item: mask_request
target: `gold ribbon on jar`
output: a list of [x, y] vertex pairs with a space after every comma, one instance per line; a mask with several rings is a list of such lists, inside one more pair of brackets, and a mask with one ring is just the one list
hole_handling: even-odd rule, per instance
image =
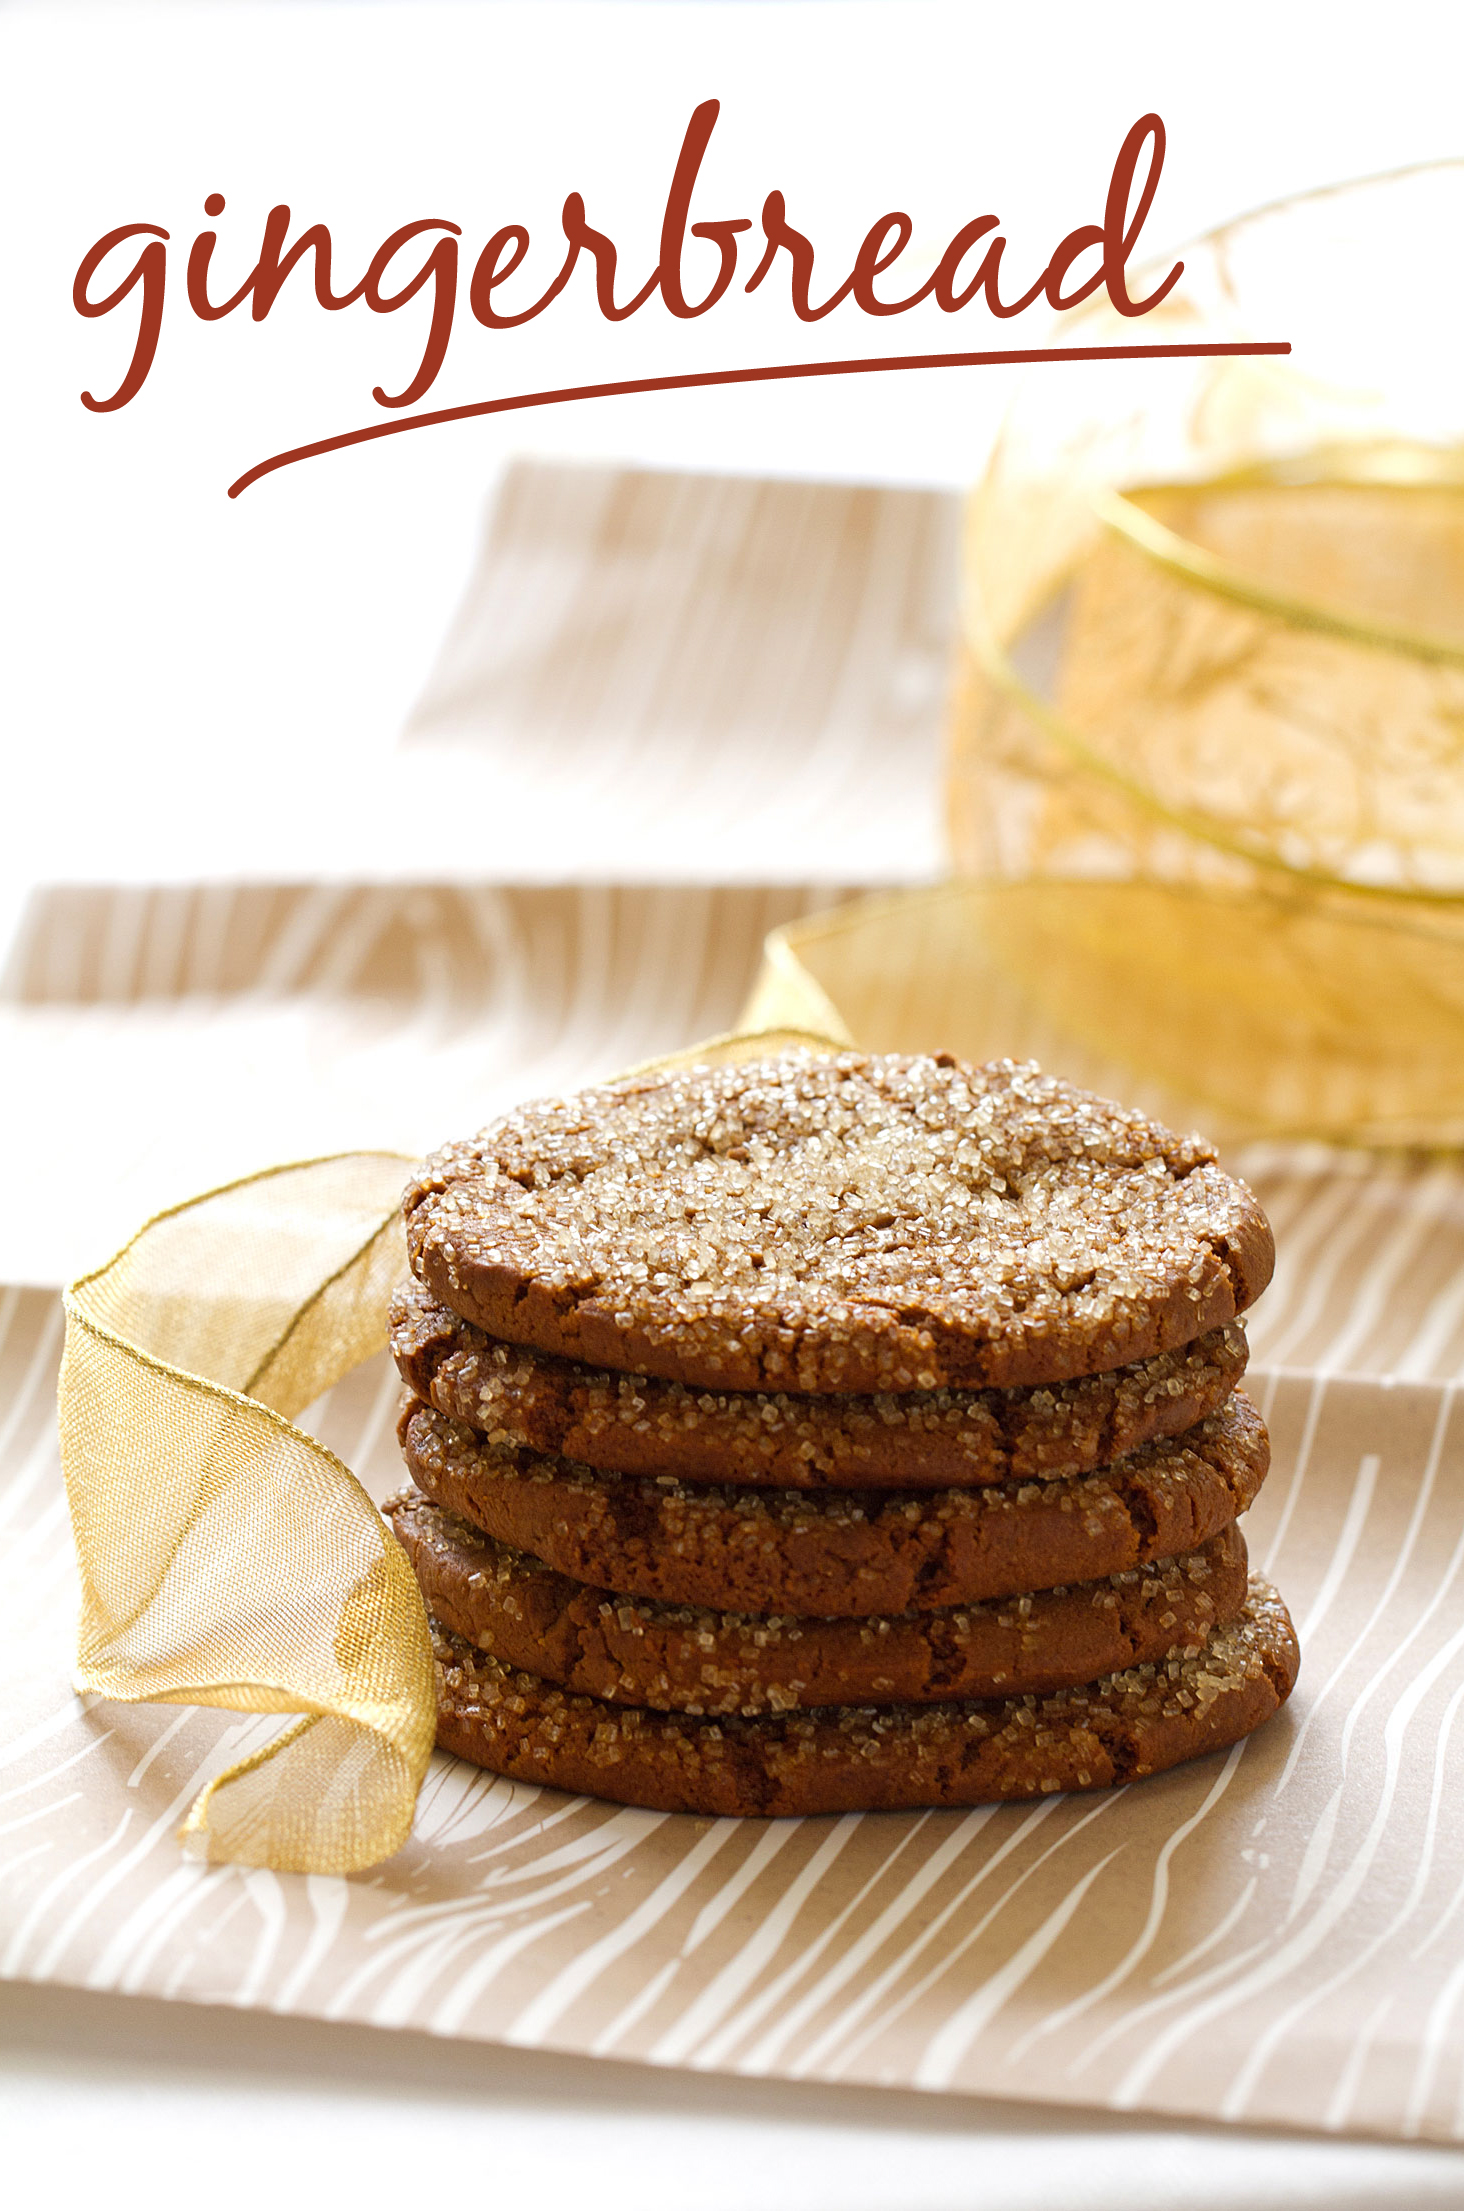
[[[968, 888], [945, 912], [946, 950], [978, 1004], [1004, 981], [1055, 1040], [1060, 1072], [1086, 1052], [1230, 1130], [1378, 1144], [1456, 1145], [1464, 1141], [1464, 428], [1445, 335], [1452, 308], [1427, 273], [1438, 242], [1464, 222], [1464, 165], [1453, 162], [1265, 209], [1186, 250], [1183, 288], [1144, 320], [1147, 341], [1289, 336], [1292, 359], [1103, 363], [1078, 387], [1031, 377], [967, 511], [963, 616], [947, 784], [953, 859]], [[1407, 316], [1358, 315], [1357, 269], [1384, 265]], [[1085, 343], [1118, 343], [1125, 333], [1107, 304], [1083, 312]]]

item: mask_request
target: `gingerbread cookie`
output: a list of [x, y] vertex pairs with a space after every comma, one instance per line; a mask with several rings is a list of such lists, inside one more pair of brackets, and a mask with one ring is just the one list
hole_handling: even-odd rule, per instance
[[534, 1673], [562, 1687], [614, 1702], [714, 1716], [881, 1702], [918, 1703], [1055, 1691], [1174, 1653], [1189, 1655], [1244, 1605], [1247, 1582], [1245, 1541], [1234, 1525], [1192, 1555], [1099, 1582], [953, 1609], [860, 1620], [747, 1615], [657, 1604], [585, 1586], [443, 1514], [420, 1494], [408, 1491], [385, 1508], [409, 1555], [429, 1611], [441, 1624], [509, 1666]]
[[1238, 1322], [1130, 1367], [1039, 1388], [823, 1396], [695, 1390], [681, 1383], [599, 1369], [495, 1341], [412, 1281], [395, 1292], [388, 1317], [395, 1362], [413, 1394], [498, 1443], [564, 1457], [608, 1471], [780, 1487], [939, 1487], [1042, 1479], [1092, 1471], [1158, 1437], [1180, 1434], [1217, 1409], [1244, 1374], [1249, 1349]]
[[1142, 1361], [1229, 1323], [1266, 1286], [1274, 1258], [1269, 1226], [1250, 1191], [1221, 1170], [1208, 1147], [1021, 1064], [796, 1051], [763, 1061], [662, 1073], [525, 1107], [426, 1163], [403, 1200], [412, 1271], [445, 1304], [495, 1337], [556, 1355], [714, 1390], [875, 1393], [1043, 1385]]
[[648, 1711], [567, 1692], [529, 1673], [515, 1671], [438, 1626], [439, 1745], [498, 1773], [648, 1808], [723, 1816], [776, 1816], [971, 1804], [1114, 1786], [1228, 1746], [1255, 1730], [1285, 1702], [1300, 1663], [1292, 1624], [1276, 1591], [1256, 1578], [1239, 1619], [1216, 1630], [1196, 1656], [1145, 1664], [1052, 1696], [917, 1706], [853, 1707], [772, 1717], [712, 1719]]
[[925, 1611], [1104, 1577], [1197, 1549], [1249, 1507], [1268, 1469], [1269, 1446], [1264, 1423], [1244, 1395], [1235, 1392], [1224, 1409], [1179, 1438], [1152, 1444], [1098, 1474], [1062, 1481], [927, 1492], [758, 1490], [609, 1475], [567, 1460], [499, 1447], [420, 1402], [408, 1401], [399, 1428], [411, 1478], [441, 1509], [581, 1582], [666, 1602], [745, 1612], [847, 1617]]

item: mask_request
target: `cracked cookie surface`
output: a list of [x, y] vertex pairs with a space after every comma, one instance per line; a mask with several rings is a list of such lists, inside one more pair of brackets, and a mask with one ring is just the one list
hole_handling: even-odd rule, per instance
[[924, 1492], [760, 1490], [611, 1475], [556, 1458], [496, 1446], [416, 1400], [404, 1405], [399, 1432], [409, 1473], [418, 1488], [443, 1510], [580, 1582], [665, 1602], [744, 1612], [853, 1617], [923, 1611], [1100, 1578], [1193, 1551], [1226, 1527], [1254, 1500], [1270, 1463], [1266, 1427], [1248, 1399], [1235, 1392], [1222, 1410], [1180, 1437], [1149, 1445], [1100, 1473], [1068, 1480]]
[[1197, 1552], [1100, 1582], [946, 1610], [861, 1620], [748, 1615], [660, 1604], [586, 1586], [440, 1512], [421, 1494], [409, 1491], [384, 1508], [410, 1558], [429, 1611], [441, 1624], [509, 1666], [611, 1702], [715, 1716], [878, 1702], [923, 1702], [1055, 1691], [1174, 1653], [1190, 1655], [1243, 1608], [1247, 1584], [1246, 1547], [1238, 1528], [1228, 1528]]
[[772, 1717], [711, 1719], [651, 1711], [566, 1692], [532, 1674], [514, 1671], [435, 1624], [439, 1745], [501, 1774], [646, 1808], [727, 1816], [779, 1816], [969, 1804], [1115, 1786], [1227, 1746], [1256, 1730], [1286, 1701], [1300, 1663], [1292, 1622], [1273, 1587], [1253, 1576], [1242, 1615], [1214, 1631], [1195, 1657], [1141, 1665], [1053, 1696], [918, 1706], [853, 1707]]
[[524, 1107], [425, 1163], [403, 1199], [412, 1272], [449, 1308], [497, 1338], [588, 1363], [717, 1390], [875, 1393], [1036, 1385], [1128, 1365], [1192, 1341], [1234, 1319], [1267, 1284], [1274, 1256], [1270, 1230], [1252, 1193], [1219, 1167], [1209, 1147], [1020, 1063], [968, 1066], [951, 1058], [794, 1051], [763, 1061], [655, 1074]]
[[1198, 1341], [1128, 1367], [1038, 1388], [823, 1395], [698, 1390], [678, 1382], [599, 1369], [498, 1341], [458, 1317], [414, 1281], [393, 1295], [387, 1323], [394, 1359], [413, 1394], [500, 1444], [563, 1456], [606, 1471], [780, 1487], [937, 1487], [1042, 1479], [1091, 1471], [1155, 1438], [1181, 1433], [1217, 1409], [1244, 1374], [1249, 1349], [1240, 1323], [1213, 1330]]

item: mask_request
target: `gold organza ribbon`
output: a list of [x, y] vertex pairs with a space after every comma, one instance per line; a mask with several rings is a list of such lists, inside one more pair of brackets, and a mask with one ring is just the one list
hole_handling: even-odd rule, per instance
[[[1185, 248], [1183, 283], [1143, 320], [1145, 340], [1163, 345], [1286, 338], [1292, 358], [1204, 357], [1093, 362], [1069, 380], [1035, 372], [1017, 397], [966, 517], [961, 638], [947, 787], [952, 854], [966, 892], [967, 937], [949, 947], [980, 997], [997, 969], [1056, 1039], [1055, 1070], [1074, 1072], [1074, 1045], [1233, 1130], [1379, 1144], [1464, 1144], [1464, 412], [1445, 334], [1454, 303], [1425, 277], [1438, 243], [1464, 223], [1464, 164], [1453, 162], [1270, 207]], [[1101, 297], [1073, 314], [1068, 335], [1092, 347], [1119, 346], [1133, 331]], [[1391, 307], [1358, 314], [1355, 270], [1387, 257]]]
[[[1385, 457], [1414, 480], [1345, 481], [1338, 454], [1290, 464], [1291, 482], [1261, 477], [1096, 497], [1051, 587], [1046, 687], [1019, 671], [1020, 639], [994, 628], [994, 594], [974, 599], [954, 720], [950, 796], [953, 849], [969, 877], [974, 959], [996, 959], [1060, 1031], [1236, 1130], [1380, 1143], [1458, 1144], [1464, 1137], [1464, 492], [1457, 482], [1417, 480], [1422, 467], [1449, 477], [1455, 455]], [[973, 580], [992, 572], [991, 518], [977, 496], [968, 547]], [[1009, 586], [1023, 543], [1008, 536], [1000, 557]], [[1312, 589], [1304, 600], [1275, 580], [1301, 575]]]
[[298, 1723], [212, 1781], [192, 1807], [181, 1836], [191, 1855], [292, 1871], [344, 1873], [377, 1862], [404, 1842], [434, 1738], [435, 1696], [425, 1613], [406, 1557], [349, 1469], [291, 1418], [384, 1342], [384, 1303], [403, 1266], [398, 1203], [410, 1162], [390, 1154], [356, 1154], [275, 1169], [192, 1200], [154, 1219], [111, 1261], [69, 1288], [60, 1399], [61, 1452], [82, 1583], [77, 1686], [112, 1699], [212, 1705], [236, 1712], [298, 1714]]
[[[275, 1168], [188, 1201], [153, 1219], [113, 1259], [69, 1287], [59, 1401], [62, 1461], [82, 1583], [76, 1685], [110, 1699], [212, 1706], [243, 1713], [300, 1715], [296, 1724], [210, 1781], [191, 1809], [180, 1836], [191, 1855], [288, 1871], [346, 1873], [375, 1864], [405, 1842], [435, 1736], [435, 1685], [425, 1609], [405, 1555], [353, 1473], [292, 1419], [385, 1342], [385, 1303], [406, 1265], [398, 1209], [411, 1161], [393, 1153], [358, 1153]], [[828, 1043], [814, 1028], [715, 1038], [654, 1065], [741, 1059], [801, 1042]]]

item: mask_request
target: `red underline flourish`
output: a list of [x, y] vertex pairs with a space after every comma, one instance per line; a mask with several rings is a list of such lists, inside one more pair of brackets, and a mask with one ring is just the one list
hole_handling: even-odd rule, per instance
[[382, 438], [493, 414], [599, 398], [766, 381], [929, 369], [1087, 361], [1198, 358], [1290, 354], [1289, 342], [1262, 342], [1091, 347], [1053, 347], [793, 363], [686, 373], [531, 392], [388, 419], [280, 452], [254, 465], [228, 487], [231, 499], [265, 476], [295, 463]]

